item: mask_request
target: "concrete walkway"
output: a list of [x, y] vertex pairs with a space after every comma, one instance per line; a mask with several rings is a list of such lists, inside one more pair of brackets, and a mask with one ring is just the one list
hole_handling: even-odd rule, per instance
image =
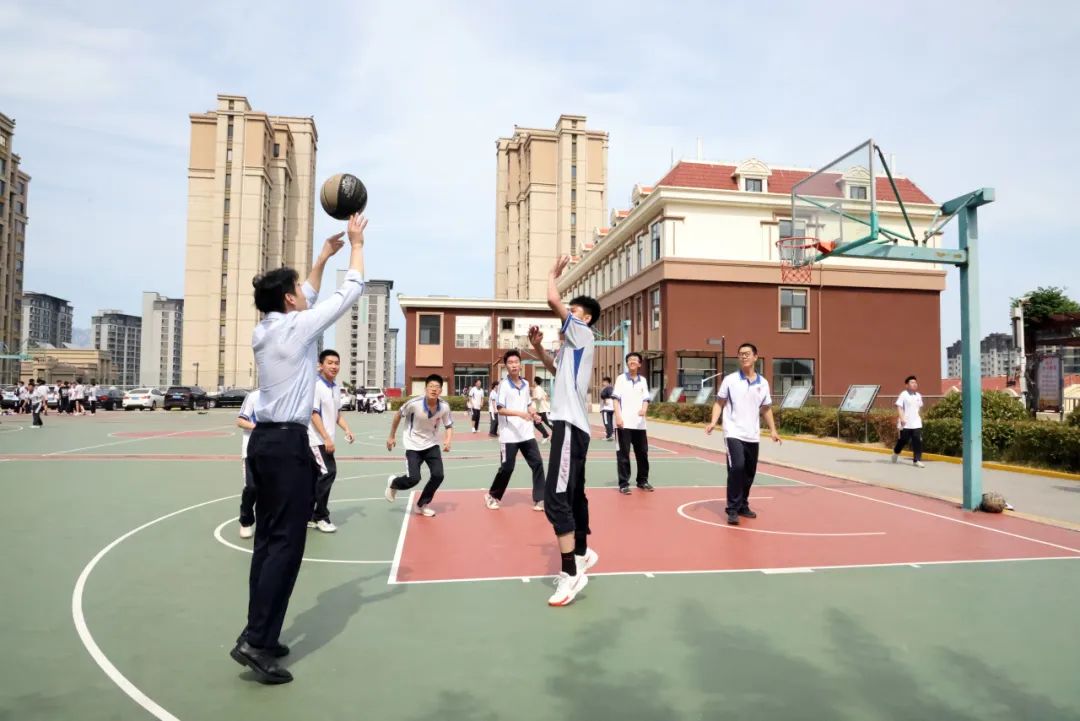
[[[870, 483], [953, 499], [959, 503], [962, 496], [962, 465], [953, 463], [926, 461], [923, 469], [915, 468], [909, 458], [894, 465], [887, 454], [787, 440], [780, 445], [772, 443], [765, 435], [761, 448], [760, 459]], [[1018, 513], [1029, 514], [1080, 526], [1080, 482], [1042, 475], [983, 469], [983, 490], [1001, 492]], [[725, 448], [722, 435], [705, 436], [703, 427], [681, 426], [648, 419], [649, 438], [679, 442], [722, 452]], [[593, 422], [602, 427], [598, 413]]]

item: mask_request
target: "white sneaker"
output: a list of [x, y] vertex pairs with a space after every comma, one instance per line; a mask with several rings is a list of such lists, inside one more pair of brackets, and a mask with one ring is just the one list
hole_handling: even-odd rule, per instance
[[493, 510], [498, 510], [500, 507], [500, 501], [489, 494], [486, 494], [484, 499], [487, 508]]
[[307, 523], [307, 528], [309, 529], [313, 529], [317, 527], [316, 521], [310, 520]]
[[914, 463], [914, 466], [920, 468], [925, 468], [925, 464], [920, 461]]
[[542, 445], [546, 445], [550, 444], [550, 440], [551, 436], [550, 435], [542, 439], [541, 443]]
[[544, 501], [541, 500], [535, 503], [532, 507], [534, 511], [544, 512]]
[[478, 430], [474, 428], [471, 432], [475, 434], [476, 432], [477, 434]]
[[396, 495], [397, 491], [391, 485], [395, 477], [396, 476], [392, 475], [388, 477], [387, 486], [384, 495], [385, 499], [392, 504], [396, 499]]
[[337, 528], [334, 524], [327, 520], [319, 520], [316, 524], [316, 528], [320, 531], [324, 533], [332, 533], [336, 532]]
[[588, 547], [584, 555], [575, 555], [575, 559], [577, 566], [577, 570], [579, 575], [586, 573], [598, 563], [599, 557], [597, 552]]
[[416, 506], [414, 509], [414, 513], [427, 517], [432, 517], [436, 515], [435, 511], [426, 506]]
[[580, 573], [574, 576], [570, 576], [561, 571], [556, 584], [556, 589], [554, 593], [548, 600], [549, 606], [559, 607], [569, 605], [580, 592], [588, 583], [588, 577]]
[[891, 457], [891, 461], [894, 465], [898, 462], [899, 456], [898, 454], [893, 454]]
[[246, 526], [240, 525], [239, 535], [241, 539], [248, 539], [253, 537], [254, 531], [253, 526]]

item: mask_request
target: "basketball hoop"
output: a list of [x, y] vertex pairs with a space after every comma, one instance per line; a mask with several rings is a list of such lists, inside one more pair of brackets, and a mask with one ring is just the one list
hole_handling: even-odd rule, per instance
[[782, 283], [809, 284], [812, 279], [813, 263], [819, 248], [818, 238], [802, 236], [783, 237], [776, 242], [779, 253]]

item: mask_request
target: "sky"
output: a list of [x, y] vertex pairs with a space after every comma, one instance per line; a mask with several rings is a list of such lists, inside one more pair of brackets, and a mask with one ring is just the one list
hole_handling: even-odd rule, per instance
[[[217, 93], [241, 94], [266, 113], [314, 116], [319, 135], [317, 178], [352, 171], [369, 187], [366, 275], [395, 280], [394, 293], [487, 296], [493, 294], [495, 139], [512, 134], [515, 125], [552, 128], [561, 113], [587, 115], [588, 126], [610, 132], [608, 206], [627, 207], [634, 183], [654, 184], [678, 157], [694, 157], [699, 137], [707, 160], [761, 159], [770, 164], [818, 167], [871, 136], [895, 159], [896, 169], [941, 201], [987, 185], [997, 190], [997, 202], [980, 210], [981, 332], [1007, 331], [1009, 299], [1041, 285], [1065, 286], [1080, 299], [1075, 211], [1074, 170], [1080, 167], [1080, 99], [1067, 88], [1080, 71], [1080, 5], [1054, 2], [910, 2], [900, 3], [794, 2], [576, 3], [326, 2], [89, 3], [0, 0], [0, 111], [17, 120], [14, 147], [31, 177], [24, 289], [70, 299], [80, 328], [102, 307], [139, 314], [142, 290], [182, 297], [190, 114], [213, 109]], [[950, 271], [941, 301], [943, 347], [959, 338], [958, 271]], [[317, 211], [314, 250], [342, 225]], [[392, 324], [404, 327], [396, 303]], [[329, 267], [346, 267], [344, 252]], [[946, 244], [956, 244], [954, 223]]]

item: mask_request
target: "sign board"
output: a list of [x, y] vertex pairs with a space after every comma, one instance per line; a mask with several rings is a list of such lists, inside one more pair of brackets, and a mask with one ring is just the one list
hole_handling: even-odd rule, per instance
[[812, 388], [808, 385], [797, 385], [789, 388], [780, 405], [781, 409], [797, 409], [802, 408], [806, 401], [810, 396]]
[[696, 395], [694, 402], [696, 404], [703, 405], [709, 402], [712, 395], [715, 389], [713, 386], [703, 386]]
[[1063, 397], [1064, 383], [1062, 358], [1057, 355], [1044, 355], [1039, 360], [1036, 381], [1038, 404], [1038, 410], [1060, 410], [1063, 404]]
[[847, 412], [864, 414], [867, 413], [873, 404], [880, 389], [879, 385], [852, 385], [848, 389], [839, 409], [842, 412]]
[[679, 402], [683, 394], [684, 388], [682, 387], [675, 387], [671, 392], [668, 398], [668, 402], [675, 403]]
[[659, 396], [660, 392], [660, 388], [654, 388], [650, 391], [649, 398], [649, 403], [656, 402]]

